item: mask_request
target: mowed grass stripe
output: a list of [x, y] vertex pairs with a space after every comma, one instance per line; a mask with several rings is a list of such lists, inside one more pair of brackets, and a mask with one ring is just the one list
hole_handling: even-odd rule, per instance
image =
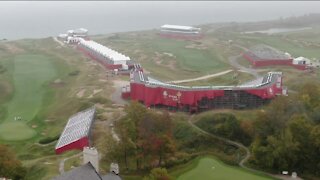
[[193, 163], [197, 163], [196, 167], [178, 177], [177, 180], [193, 180], [197, 179], [206, 180], [210, 180], [214, 179], [221, 180], [231, 180], [229, 179], [246, 180], [252, 179], [259, 180], [269, 180], [273, 178], [270, 178], [253, 174], [238, 167], [233, 167], [225, 164], [213, 158], [209, 157], [204, 157], [198, 160], [194, 160], [195, 162]]
[[[26, 125], [27, 122], [33, 119], [42, 108], [42, 101], [46, 91], [47, 91], [47, 86], [45, 86], [45, 83], [51, 80], [56, 76], [56, 72], [54, 66], [48, 57], [40, 55], [20, 55], [13, 58], [12, 61], [14, 61], [14, 66], [12, 74], [14, 87], [14, 93], [12, 98], [6, 105], [8, 113], [6, 118], [2, 125], [0, 125], [0, 138], [4, 140], [22, 140], [30, 138], [35, 134], [35, 131], [30, 127]], [[22, 120], [15, 121], [14, 118], [20, 116]]]
[[216, 72], [220, 70], [223, 70], [228, 67], [228, 64], [218, 57], [216, 53], [215, 53], [213, 49], [201, 49], [203, 50], [192, 48], [186, 48], [187, 45], [190, 45], [188, 41], [183, 41], [167, 39], [160, 38], [152, 42], [154, 43], [150, 45], [155, 49], [160, 52], [166, 52], [171, 53], [177, 57], [177, 60], [179, 64], [180, 68], [187, 70], [194, 71], [211, 73], [209, 72]]

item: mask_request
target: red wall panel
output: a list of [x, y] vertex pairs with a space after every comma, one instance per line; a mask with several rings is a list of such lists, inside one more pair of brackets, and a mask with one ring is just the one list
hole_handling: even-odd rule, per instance
[[[198, 101], [205, 97], [209, 99], [213, 99], [217, 97], [224, 96], [224, 90], [180, 90], [168, 87], [163, 87], [147, 85], [140, 83], [130, 82], [131, 89], [130, 95], [132, 100], [142, 101], [148, 108], [152, 105], [164, 105], [173, 107], [177, 107], [181, 106], [188, 105], [192, 107], [197, 106]], [[271, 85], [260, 88], [244, 89], [242, 90], [248, 93], [261, 97], [263, 99], [270, 99], [282, 93], [282, 81], [283, 80], [279, 79], [279, 87], [277, 87], [277, 82]]]
[[248, 53], [243, 53], [242, 56], [246, 59], [255, 67], [269, 66], [278, 65], [282, 65], [291, 66], [295, 68], [300, 70], [304, 70], [306, 69], [306, 65], [296, 65], [292, 64], [293, 59], [289, 59], [285, 60], [281, 59], [271, 59], [273, 60], [267, 59], [255, 59], [258, 57], [253, 57], [247, 54]]
[[196, 106], [198, 101], [202, 99], [204, 97], [206, 97], [210, 99], [214, 99], [216, 97], [225, 95], [223, 90], [196, 90], [190, 91], [184, 90], [180, 90], [169, 88], [160, 87], [146, 86], [143, 84], [135, 83], [131, 83], [131, 93], [130, 95], [132, 100], [143, 101], [146, 106], [148, 107], [152, 105], [156, 105], [159, 104], [163, 105], [176, 107], [179, 105], [187, 105]]
[[84, 147], [89, 146], [89, 141], [88, 137], [84, 137], [76, 141], [66, 145], [57, 149], [55, 149], [56, 154], [60, 154], [66, 151], [70, 150], [74, 150], [78, 149], [79, 150], [83, 150]]

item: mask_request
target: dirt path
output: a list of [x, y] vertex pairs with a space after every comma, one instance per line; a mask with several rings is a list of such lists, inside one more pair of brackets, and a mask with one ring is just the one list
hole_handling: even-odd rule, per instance
[[231, 56], [228, 58], [230, 65], [242, 72], [248, 73], [253, 75], [256, 78], [260, 78], [260, 76], [257, 71], [257, 70], [245, 67], [238, 63], [238, 58], [241, 57], [241, 53], [240, 55], [232, 56]]
[[82, 152], [79, 152], [79, 153], [69, 157], [62, 159], [59, 164], [59, 170], [60, 174], [63, 174], [64, 172], [64, 167], [65, 161], [66, 161], [72, 158], [81, 156], [82, 154]]
[[192, 115], [188, 120], [189, 125], [203, 134], [227, 143], [235, 146], [239, 148], [239, 149], [243, 149], [246, 153], [245, 157], [238, 163], [239, 166], [243, 168], [252, 172], [258, 173], [273, 177], [273, 178], [285, 180], [302, 180], [301, 178], [297, 177], [298, 178], [293, 178], [290, 176], [279, 175], [267, 173], [265, 172], [250, 168], [250, 167], [245, 166], [245, 164], [247, 161], [251, 156], [250, 150], [245, 146], [242, 144], [238, 142], [227, 139], [210, 133], [206, 131], [205, 131], [194, 124], [192, 121], [194, 115]]
[[[256, 79], [261, 78], [261, 77], [258, 73], [258, 72], [263, 71], [265, 71], [265, 69], [261, 69], [257, 70], [245, 67], [238, 63], [238, 58], [242, 56], [241, 55], [240, 53], [239, 55], [233, 56], [228, 57], [228, 58], [230, 65], [242, 72], [248, 73], [253, 75]], [[227, 70], [225, 71], [213, 74], [200, 77], [191, 79], [179, 80], [166, 82], [168, 83], [172, 83], [177, 84], [182, 83], [195, 81], [202, 80], [210, 78], [219, 76], [224, 75], [228, 73], [234, 71], [232, 70]], [[233, 45], [244, 50], [248, 50], [248, 49], [242, 46], [238, 45]]]
[[59, 45], [64, 46], [65, 46], [65, 44], [59, 40], [58, 41], [57, 37], [53, 37], [53, 40], [59, 44]]
[[86, 90], [87, 89], [82, 89], [75, 95], [79, 98], [82, 98]]
[[172, 83], [176, 84], [188, 82], [197, 81], [206, 79], [219, 76], [226, 74], [233, 71], [234, 70], [227, 70], [225, 71], [224, 71], [217, 73], [203, 76], [196, 78], [191, 79], [179, 80], [166, 82], [168, 83]]
[[33, 143], [38, 146], [45, 147], [51, 145], [58, 142], [57, 141], [56, 139], [55, 141], [45, 144], [41, 144], [37, 142], [38, 143]]
[[113, 83], [114, 83], [113, 88], [114, 86], [115, 90], [111, 95], [111, 100], [116, 104], [124, 105], [128, 103], [127, 101], [123, 100], [121, 96], [122, 88], [123, 87], [130, 84], [129, 83], [128, 81], [120, 80], [114, 80]]

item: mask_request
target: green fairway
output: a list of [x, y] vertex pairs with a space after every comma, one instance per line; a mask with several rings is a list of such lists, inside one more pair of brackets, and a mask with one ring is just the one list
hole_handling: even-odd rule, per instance
[[[21, 140], [30, 138], [36, 133], [33, 129], [26, 124], [26, 123], [34, 118], [41, 109], [42, 107], [43, 98], [47, 90], [45, 83], [54, 78], [56, 74], [54, 67], [52, 63], [48, 57], [40, 55], [19, 55], [11, 59], [14, 65], [11, 73], [14, 87], [14, 92], [13, 96], [9, 102], [5, 105], [7, 110], [7, 115], [4, 121], [0, 126], [0, 138], [4, 140]], [[21, 117], [21, 120], [15, 120], [15, 117]]]
[[196, 41], [190, 41], [173, 39], [163, 38], [158, 35], [153, 30], [141, 36], [136, 34], [127, 35], [123, 34], [113, 38], [97, 38], [97, 42], [110, 46], [126, 54], [141, 63], [144, 68], [152, 74], [149, 75], [159, 78], [162, 80], [175, 80], [189, 78], [216, 73], [226, 70], [231, 67], [227, 62], [228, 52], [222, 50], [222, 48], [210, 40], [207, 43], [204, 39]]
[[272, 179], [270, 178], [257, 175], [256, 175], [241, 169], [241, 168], [234, 167], [226, 165], [219, 161], [213, 158], [208, 157], [204, 157], [195, 162], [197, 162], [197, 163], [196, 167], [189, 171], [183, 174], [178, 177], [178, 180], [193, 180], [197, 179], [206, 180], [210, 180], [214, 179], [219, 180], [229, 180], [233, 179], [242, 180], [247, 180], [252, 179], [259, 180], [263, 180]]
[[214, 49], [207, 49], [185, 48], [192, 43], [185, 41], [180, 41], [168, 39], [159, 38], [156, 42], [155, 40], [151, 46], [155, 49], [160, 52], [166, 52], [171, 53], [176, 56], [179, 64], [180, 68], [191, 71], [206, 72], [210, 73], [211, 72], [216, 72], [217, 69], [223, 69], [227, 67], [227, 65], [224, 61], [224, 60], [217, 56], [218, 53], [215, 52]]

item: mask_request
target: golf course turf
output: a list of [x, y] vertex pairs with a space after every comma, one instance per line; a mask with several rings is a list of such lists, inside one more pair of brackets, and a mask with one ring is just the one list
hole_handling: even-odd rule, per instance
[[11, 59], [13, 64], [13, 68], [11, 73], [13, 81], [14, 91], [13, 95], [10, 101], [5, 105], [7, 110], [7, 115], [4, 121], [0, 125], [0, 138], [4, 140], [15, 141], [20, 140], [24, 140], [32, 137], [37, 133], [26, 123], [32, 119], [41, 111], [43, 98], [47, 90], [45, 83], [53, 79], [56, 74], [55, 69], [52, 63], [48, 57], [40, 55], [22, 55], [16, 56]]
[[252, 179], [257, 180], [262, 180], [273, 179], [264, 176], [260, 176], [249, 172], [240, 168], [227, 165], [211, 157], [202, 157], [202, 158], [194, 160], [196, 164], [195, 168], [192, 169], [180, 175], [177, 179], [178, 180], [193, 180], [197, 179], [206, 180], [213, 180], [211, 179], [224, 180], [234, 179], [241, 180], [248, 180]]

